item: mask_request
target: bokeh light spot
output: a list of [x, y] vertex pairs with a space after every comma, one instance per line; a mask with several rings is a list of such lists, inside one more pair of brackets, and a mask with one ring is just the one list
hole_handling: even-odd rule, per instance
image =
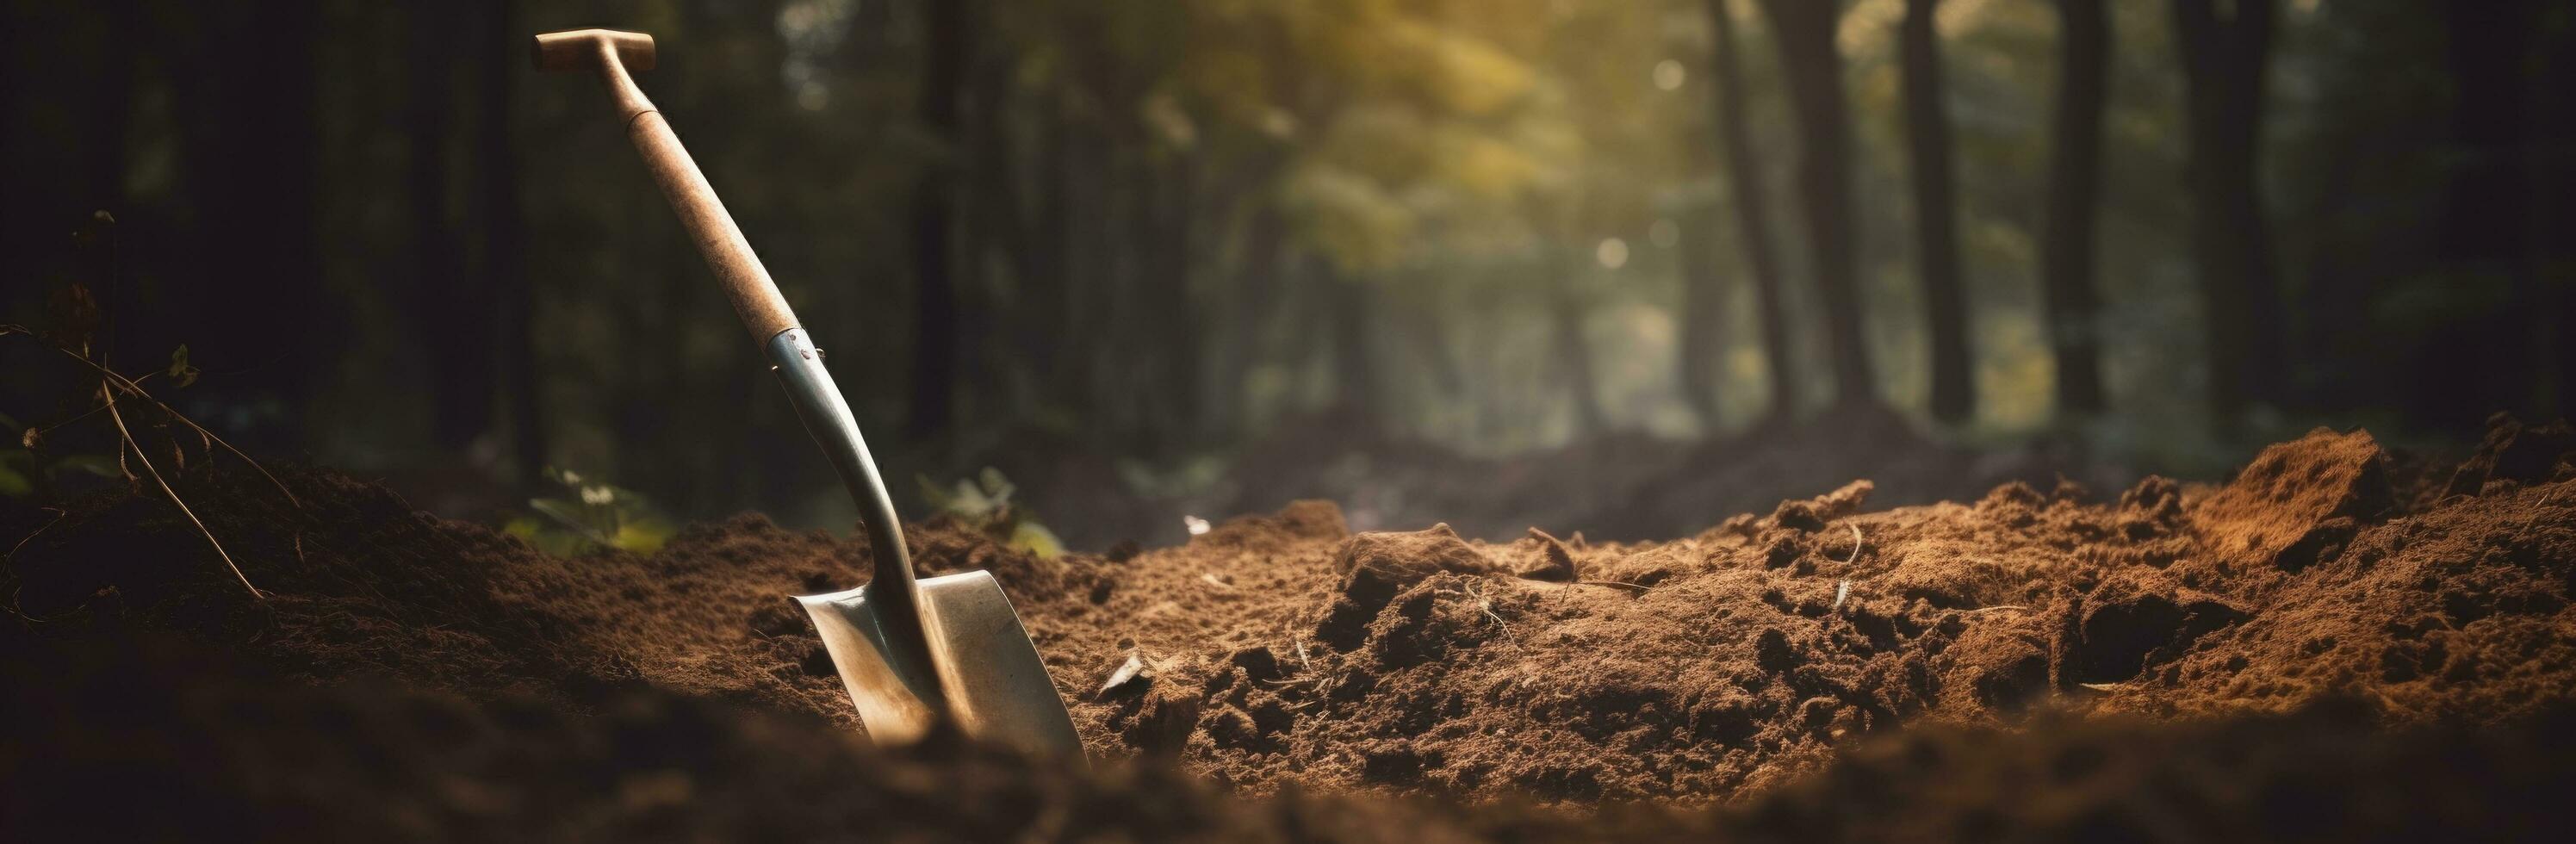
[[1596, 259], [1603, 268], [1617, 270], [1624, 266], [1629, 258], [1629, 246], [1623, 239], [1613, 237], [1602, 240], [1596, 248]]
[[1657, 89], [1665, 91], [1675, 91], [1685, 83], [1687, 76], [1684, 66], [1676, 60], [1666, 59], [1656, 64], [1652, 71], [1652, 80]]

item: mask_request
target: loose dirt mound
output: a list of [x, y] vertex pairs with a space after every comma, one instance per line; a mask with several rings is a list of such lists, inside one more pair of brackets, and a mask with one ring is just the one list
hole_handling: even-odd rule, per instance
[[[2228, 761], [2159, 742], [2237, 742], [2279, 731], [2282, 759], [2342, 740], [2359, 776], [2399, 782], [2453, 738], [2387, 739], [2348, 725], [2539, 728], [2576, 685], [2576, 477], [2564, 424], [2530, 429], [2500, 418], [2480, 452], [2448, 476], [2390, 462], [2367, 434], [2322, 431], [2268, 450], [2226, 485], [2189, 487], [2154, 477], [2099, 503], [2079, 486], [2002, 485], [1980, 500], [1866, 513], [1866, 481], [1664, 544], [1608, 544], [1536, 530], [1508, 544], [1466, 541], [1447, 529], [1351, 534], [1333, 506], [1314, 502], [1224, 524], [1182, 547], [1116, 557], [1029, 558], [952, 522], [909, 529], [924, 569], [992, 569], [1019, 606], [1095, 758], [1160, 760], [1098, 778], [982, 763], [966, 750], [923, 750], [886, 765], [837, 739], [805, 770], [882, 799], [911, 778], [983, 778], [1048, 795], [1038, 806], [1158, 800], [1193, 819], [1163, 827], [1011, 816], [1017, 832], [1130, 834], [1315, 829], [1312, 812], [1470, 838], [1514, 824], [1571, 835], [1874, 828], [1874, 809], [1826, 819], [1815, 795], [1874, 788], [1887, 812], [1937, 804], [1964, 830], [2094, 830], [2078, 807], [2123, 806], [2099, 780], [2014, 781], [2098, 724], [2120, 776], [2175, 776]], [[251, 601], [178, 514], [153, 497], [101, 496], [61, 514], [0, 513], [14, 544], [7, 571], [31, 655], [132, 635], [176, 637], [222, 654], [214, 669], [161, 682], [303, 712], [202, 751], [234, 773], [283, 762], [258, 749], [301, 722], [378, 724], [350, 711], [471, 711], [506, 745], [530, 710], [573, 737], [530, 754], [608, 753], [527, 765], [585, 783], [585, 800], [652, 801], [657, 785], [624, 784], [639, 769], [761, 781], [756, 756], [857, 726], [820, 646], [785, 594], [851, 586], [866, 567], [863, 547], [747, 517], [687, 531], [660, 554], [551, 558], [478, 527], [421, 516], [383, 489], [324, 471], [282, 471], [300, 507], [253, 475], [195, 476], [181, 487], [271, 599]], [[1719, 814], [1615, 814], [1574, 826], [1560, 814], [1373, 804], [1365, 811], [1296, 796], [1313, 789], [1474, 801], [1534, 799], [1577, 810], [1630, 800], [1738, 804]], [[638, 763], [584, 742], [617, 742], [619, 714], [642, 704], [655, 731], [675, 719], [727, 755]], [[1854, 750], [1902, 726], [1964, 750], [1955, 767], [1922, 772]], [[2153, 797], [2154, 811], [2268, 812], [2221, 784]], [[189, 693], [151, 695], [180, 701], [123, 733], [227, 729]], [[517, 788], [508, 764], [429, 753], [425, 765], [495, 789]], [[418, 690], [349, 701], [232, 679], [246, 672], [351, 691], [370, 682]], [[2339, 770], [2286, 765], [2243, 782], [2334, 782]], [[1268, 803], [1245, 804], [1154, 772], [1169, 764]], [[20, 711], [92, 712], [19, 682]], [[2565, 773], [2527, 760], [2488, 772], [2511, 784]], [[759, 789], [724, 785], [697, 798], [761, 806]], [[928, 828], [968, 835], [995, 830], [924, 810]], [[49, 745], [15, 739], [78, 760], [117, 741]], [[2003, 796], [2035, 788], [2057, 808], [2014, 807]], [[596, 833], [656, 815], [603, 810]], [[2000, 729], [2029, 748], [1977, 755]], [[799, 815], [810, 829], [835, 829], [848, 815]], [[440, 822], [423, 836], [486, 829]], [[1948, 790], [1923, 776], [1988, 783]], [[2328, 699], [2359, 716], [2310, 712]], [[283, 758], [316, 763], [328, 745]]]
[[[1151, 682], [1083, 693], [1076, 711], [1094, 745], [1176, 752], [1197, 771], [1259, 791], [1283, 783], [1589, 802], [1610, 799], [1720, 800], [1773, 786], [1825, 762], [1840, 742], [1916, 720], [2007, 724], [2042, 706], [2176, 715], [2288, 709], [2336, 693], [2371, 701], [2388, 721], [2506, 721], [2563, 698], [2576, 683], [2576, 621], [2566, 610], [2576, 546], [2576, 491], [2562, 462], [2498, 460], [2532, 435], [2494, 437], [2451, 486], [2481, 489], [2403, 512], [2370, 436], [2323, 431], [2269, 449], [2228, 485], [2193, 489], [2152, 477], [2108, 502], [2090, 503], [2081, 487], [2001, 486], [1980, 501], [1860, 514], [1866, 482], [1668, 544], [1597, 545], [1540, 534], [1502, 546], [1461, 541], [1448, 531], [1342, 536], [1321, 504], [1230, 524], [1181, 548], [1147, 554], [1103, 574], [1107, 591], [1024, 603], [1033, 627], [1060, 638], [1049, 651], [1089, 668], [1088, 687], [1133, 653], [1150, 668]], [[2499, 480], [2469, 477], [2488, 464], [2522, 466]]]

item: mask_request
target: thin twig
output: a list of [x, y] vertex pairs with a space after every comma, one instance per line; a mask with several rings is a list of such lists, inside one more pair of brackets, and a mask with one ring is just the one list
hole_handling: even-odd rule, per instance
[[263, 599], [267, 596], [253, 585], [213, 534], [156, 469], [134, 438], [115, 405], [115, 399], [112, 395], [107, 398], [109, 414], [127, 444], [133, 447], [135, 454], [155, 482], [175, 505], [189, 518], [240, 582], [257, 599]]
[[129, 392], [150, 402], [173, 418], [200, 434], [201, 438], [221, 446], [260, 473], [298, 509], [302, 508], [300, 501], [285, 484], [258, 462], [230, 443], [158, 399], [141, 390], [135, 382], [93, 363], [92, 366], [126, 387]]
[[1508, 631], [1510, 626], [1494, 611], [1493, 601], [1481, 588], [1471, 587], [1469, 594], [1477, 600], [1479, 609], [1495, 623], [1498, 627]]
[[0, 555], [0, 557], [14, 557], [26, 544], [52, 527], [68, 515], [68, 510], [48, 507], [42, 509], [54, 511], [55, 515], [53, 519], [48, 521], [46, 525], [29, 534], [16, 543], [6, 555]]
[[[137, 380], [127, 378], [69, 349], [56, 346], [55, 350], [100, 374], [117, 387], [158, 407], [170, 416], [194, 430], [203, 438], [223, 447], [267, 478], [293, 504], [301, 510], [301, 503], [283, 483], [261, 465], [239, 449], [173, 408], [142, 390]], [[0, 325], [0, 336], [15, 333], [34, 334], [22, 325]]]
[[39, 436], [80, 421], [107, 409], [107, 404], [101, 404], [74, 416], [49, 425], [31, 426], [31, 429], [37, 431]]

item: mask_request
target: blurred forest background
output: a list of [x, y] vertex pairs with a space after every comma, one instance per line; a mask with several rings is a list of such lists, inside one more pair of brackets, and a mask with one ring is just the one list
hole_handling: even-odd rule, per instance
[[759, 508], [790, 524], [847, 526], [851, 511], [634, 154], [594, 79], [531, 71], [532, 33], [597, 25], [656, 35], [660, 64], [641, 76], [831, 359], [907, 510], [990, 506], [945, 490], [991, 466], [1017, 486], [1015, 503], [1079, 547], [1180, 538], [1185, 514], [1216, 518], [1318, 494], [1341, 499], [1358, 528], [1434, 521], [1505, 538], [1529, 524], [1608, 537], [1687, 534], [1734, 513], [1876, 477], [1883, 503], [1974, 495], [2002, 478], [2121, 485], [2148, 471], [2211, 478], [2276, 434], [2326, 423], [2436, 448], [2473, 436], [2489, 411], [2557, 415], [2576, 405], [2576, 4], [2534, 0], [706, 0], [495, 2], [7, 0], [0, 28], [0, 319], [48, 333], [0, 338], [0, 408], [13, 435], [3, 493], [42, 500], [114, 475], [115, 430], [77, 421], [97, 400], [93, 376], [52, 348], [88, 324], [94, 355], [182, 411], [251, 451], [380, 476], [443, 515], [508, 521], [565, 479], [675, 520]]

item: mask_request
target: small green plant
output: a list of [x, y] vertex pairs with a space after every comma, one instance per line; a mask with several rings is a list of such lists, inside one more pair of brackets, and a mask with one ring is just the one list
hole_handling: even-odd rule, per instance
[[632, 490], [588, 479], [571, 470], [547, 469], [546, 478], [564, 487], [565, 496], [533, 498], [528, 503], [534, 514], [515, 517], [504, 524], [503, 531], [526, 540], [551, 554], [570, 555], [602, 547], [644, 553], [658, 551], [676, 531], [675, 526], [642, 496]]
[[923, 495], [936, 512], [956, 518], [1009, 545], [1044, 559], [1053, 559], [1065, 551], [1060, 539], [1026, 510], [1012, 502], [1017, 487], [995, 468], [987, 467], [974, 480], [960, 479], [945, 487], [925, 476], [916, 476]]
[[23, 423], [5, 414], [0, 414], [0, 427], [20, 432], [19, 447], [0, 447], [0, 497], [24, 499], [38, 497], [38, 492], [58, 486], [66, 477], [83, 476], [112, 479], [123, 477], [114, 455], [90, 453], [58, 453], [36, 447], [41, 443], [43, 430]]

